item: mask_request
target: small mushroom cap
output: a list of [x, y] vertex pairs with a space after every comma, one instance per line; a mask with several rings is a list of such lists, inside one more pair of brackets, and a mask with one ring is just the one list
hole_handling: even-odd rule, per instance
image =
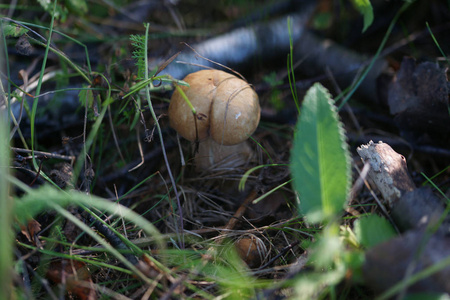
[[234, 244], [236, 248], [238, 254], [250, 268], [256, 268], [261, 266], [267, 259], [269, 254], [267, 248], [262, 240], [256, 236], [252, 234], [245, 234], [238, 239]]
[[225, 145], [232, 145], [237, 144], [247, 139], [256, 129], [258, 125], [260, 117], [260, 108], [257, 94], [249, 84], [243, 80], [231, 74], [217, 70], [203, 70], [187, 75], [183, 80], [189, 84], [189, 87], [181, 87], [197, 112], [196, 123], [192, 113], [188, 105], [177, 90], [173, 93], [169, 107], [169, 113], [170, 125], [182, 136], [191, 141], [195, 141], [196, 137], [195, 122], [197, 125], [197, 132], [199, 141], [205, 139], [209, 136], [217, 143]]

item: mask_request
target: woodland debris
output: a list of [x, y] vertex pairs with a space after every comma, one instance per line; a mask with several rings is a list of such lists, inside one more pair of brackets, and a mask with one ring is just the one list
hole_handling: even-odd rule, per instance
[[91, 273], [90, 271], [84, 262], [66, 259], [62, 259], [64, 260], [52, 261], [46, 274], [48, 279], [57, 284], [62, 284], [67, 292], [83, 300], [93, 300], [98, 299], [94, 285], [91, 278]]
[[[447, 259], [450, 252], [450, 221], [448, 217], [444, 219], [446, 212], [442, 203], [429, 188], [423, 187], [416, 189], [408, 171], [405, 158], [396, 152], [387, 144], [382, 142], [376, 143], [371, 141], [366, 145], [360, 146], [357, 150], [363, 161], [370, 164], [369, 177], [380, 191], [391, 209], [391, 218], [401, 230], [406, 232], [400, 236], [385, 242], [367, 250], [365, 262], [363, 268], [363, 276], [367, 285], [377, 292], [384, 292], [402, 280], [438, 263], [443, 259]], [[448, 266], [411, 285], [408, 291], [417, 292], [450, 292], [450, 285], [448, 279], [450, 275], [450, 268]]]
[[[444, 212], [444, 207], [441, 200], [428, 188], [424, 187], [416, 189], [408, 171], [406, 161], [404, 157], [396, 152], [387, 144], [382, 142], [376, 143], [371, 141], [366, 145], [360, 146], [357, 150], [363, 161], [369, 163], [371, 168], [368, 174], [369, 177], [380, 191], [385, 201], [391, 209], [391, 217], [395, 222], [403, 231], [411, 229], [421, 228], [435, 224], [440, 218]], [[439, 231], [445, 234], [450, 234], [450, 222], [449, 217], [440, 227]]]
[[[308, 30], [304, 30], [301, 36], [296, 40], [293, 51], [295, 61], [301, 61], [301, 71], [308, 76], [317, 76], [325, 74], [327, 70], [334, 78], [340, 87], [347, 87], [353, 84], [360, 73], [367, 67], [371, 60], [370, 56], [364, 55], [347, 48], [329, 39], [325, 39]], [[360, 86], [356, 91], [360, 98], [369, 102], [379, 104], [383, 102], [378, 95], [378, 78], [386, 72], [388, 65], [386, 60], [382, 59], [378, 59], [374, 63], [362, 82]]]
[[[264, 58], [264, 60], [272, 59], [276, 56], [281, 55], [285, 58], [289, 50], [289, 36], [287, 24], [287, 19], [290, 18], [293, 25], [291, 33], [294, 41], [300, 38], [305, 30], [307, 22], [312, 12], [313, 6], [309, 5], [299, 13], [293, 13], [273, 20], [269, 22], [264, 22], [258, 23], [252, 26], [237, 28], [231, 31], [217, 36], [191, 46], [196, 52], [188, 50], [181, 53], [177, 58], [177, 63], [173, 63], [167, 66], [160, 74], [168, 74], [175, 78], [181, 79], [190, 73], [206, 68], [217, 67], [213, 62], [217, 62], [228, 67], [243, 69], [244, 65], [248, 65], [257, 57]], [[158, 59], [153, 62], [154, 65], [159, 65], [166, 59]], [[207, 59], [209, 60], [200, 59], [200, 55]]]
[[391, 114], [395, 115], [394, 121], [404, 137], [413, 142], [421, 144], [431, 143], [446, 146], [450, 141], [450, 116], [448, 110], [450, 92], [446, 74], [446, 69], [440, 67], [438, 64], [430, 62], [423, 62], [419, 64], [412, 58], [408, 57], [404, 57], [399, 70], [389, 86], [388, 95], [388, 103]]
[[390, 207], [405, 193], [413, 190], [415, 186], [408, 172], [405, 157], [397, 153], [387, 144], [382, 142], [376, 143], [371, 141], [366, 145], [362, 145], [356, 149], [363, 161], [369, 163], [371, 168], [369, 172], [369, 176], [383, 195], [383, 197]]
[[392, 209], [391, 213], [392, 219], [394, 219], [398, 227], [401, 231], [405, 231], [409, 229], [424, 229], [427, 227], [439, 226], [437, 233], [448, 236], [450, 237], [450, 219], [448, 216], [440, 223], [445, 209], [441, 200], [435, 195], [431, 189], [423, 187], [406, 193], [402, 197]]
[[[382, 292], [387, 290], [405, 278], [436, 264], [443, 263], [442, 260], [447, 259], [450, 252], [450, 238], [445, 238], [439, 235], [427, 236], [425, 231], [414, 230], [386, 242], [378, 245], [366, 252], [366, 259], [363, 269], [363, 276], [367, 285], [377, 292]], [[450, 268], [447, 263], [447, 267], [442, 269], [427, 277], [415, 283], [408, 288], [408, 292], [425, 292], [450, 293]]]
[[[342, 87], [350, 86], [359, 72], [370, 63], [370, 56], [362, 55], [327, 39], [322, 38], [308, 29], [308, 22], [315, 8], [315, 1], [304, 1], [293, 13], [274, 19], [269, 22], [260, 22], [250, 26], [238, 28], [231, 31], [196, 44], [191, 47], [194, 51], [183, 51], [177, 58], [176, 63], [171, 63], [160, 74], [167, 74], [179, 79], [192, 72], [207, 68], [217, 68], [216, 62], [234, 69], [244, 70], [256, 59], [267, 61], [281, 59], [285, 60], [290, 50], [291, 36], [293, 43], [293, 62], [300, 62], [301, 72], [308, 76], [323, 76], [328, 68]], [[380, 58], [373, 65], [357, 92], [365, 99], [375, 102], [379, 102], [377, 95], [377, 78], [387, 70], [387, 62]], [[157, 59], [153, 62], [154, 66], [161, 65], [166, 59]], [[291, 28], [289, 37], [288, 20], [290, 20]], [[306, 88], [303, 83], [298, 88]]]
[[268, 250], [264, 242], [260, 238], [253, 234], [247, 233], [242, 236], [237, 240], [235, 241], [234, 245], [236, 246], [236, 250], [238, 254], [245, 263], [251, 268], [256, 268], [260, 266], [267, 261], [269, 255]]

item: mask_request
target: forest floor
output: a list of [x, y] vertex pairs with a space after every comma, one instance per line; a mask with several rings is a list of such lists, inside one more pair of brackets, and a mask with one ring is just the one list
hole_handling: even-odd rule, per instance
[[[364, 143], [383, 141], [404, 157], [412, 180], [417, 187], [429, 185], [442, 201], [450, 197], [450, 116], [447, 72], [450, 49], [450, 7], [447, 1], [416, 1], [407, 7], [403, 1], [373, 1], [374, 21], [363, 33], [363, 17], [349, 1], [155, 1], [69, 1], [45, 8], [27, 2], [0, 6], [2, 23], [29, 30], [5, 37], [7, 54], [2, 79], [6, 103], [9, 111], [10, 172], [18, 180], [8, 179], [9, 197], [27, 209], [7, 218], [12, 222], [27, 221], [16, 227], [11, 260], [15, 275], [9, 280], [16, 299], [187, 299], [251, 298], [266, 299], [300, 298], [301, 294], [334, 299], [366, 299], [383, 292], [385, 287], [371, 287], [348, 261], [345, 274], [335, 281], [331, 269], [324, 268], [318, 272], [310, 255], [310, 247], [323, 231], [326, 225], [310, 225], [298, 211], [298, 195], [291, 184], [291, 158], [295, 128], [299, 115], [293, 93], [300, 101], [314, 83], [319, 82], [328, 89], [338, 108], [351, 158], [352, 188], [346, 209], [340, 214], [341, 238], [349, 241], [356, 220], [371, 214], [386, 215], [377, 203], [380, 193], [371, 183], [356, 184], [364, 165], [356, 149]], [[260, 124], [247, 142], [250, 153], [244, 161], [232, 157], [220, 164], [201, 169], [196, 164], [196, 144], [179, 136], [169, 125], [168, 108], [174, 87], [173, 82], [198, 69], [198, 64], [241, 74], [258, 94], [261, 111]], [[158, 68], [158, 75], [171, 76], [151, 81], [151, 103], [142, 90], [130, 96], [126, 94], [140, 83], [133, 37], [145, 35], [144, 23], [149, 23], [148, 61], [151, 73]], [[300, 277], [310, 279], [312, 291], [307, 291]], [[128, 213], [118, 217], [117, 202]], [[294, 70], [286, 65], [290, 53]], [[432, 292], [450, 292], [446, 290], [430, 288]], [[365, 76], [361, 84], [355, 87], [360, 77]]]

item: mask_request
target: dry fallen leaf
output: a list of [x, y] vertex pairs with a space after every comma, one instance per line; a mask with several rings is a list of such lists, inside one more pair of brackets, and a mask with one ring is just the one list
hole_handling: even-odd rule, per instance
[[53, 261], [50, 266], [47, 272], [47, 278], [56, 284], [64, 284], [67, 292], [77, 296], [79, 299], [86, 300], [94, 300], [98, 298], [94, 289], [92, 281], [90, 272], [87, 267], [83, 262], [71, 260], [62, 260], [60, 261]]
[[21, 230], [22, 234], [24, 234], [28, 240], [29, 241], [33, 243], [33, 245], [36, 245], [36, 241], [37, 233], [41, 231], [41, 227], [40, 223], [33, 219], [31, 219], [30, 221], [29, 219], [27, 226], [21, 225]]

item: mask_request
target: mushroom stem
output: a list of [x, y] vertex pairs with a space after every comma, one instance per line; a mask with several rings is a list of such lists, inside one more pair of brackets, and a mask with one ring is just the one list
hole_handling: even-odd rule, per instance
[[251, 160], [254, 154], [247, 140], [235, 145], [223, 145], [216, 142], [212, 138], [207, 138], [199, 143], [198, 153], [195, 154], [195, 164], [198, 171], [225, 169], [233, 169], [245, 165], [250, 160]]

